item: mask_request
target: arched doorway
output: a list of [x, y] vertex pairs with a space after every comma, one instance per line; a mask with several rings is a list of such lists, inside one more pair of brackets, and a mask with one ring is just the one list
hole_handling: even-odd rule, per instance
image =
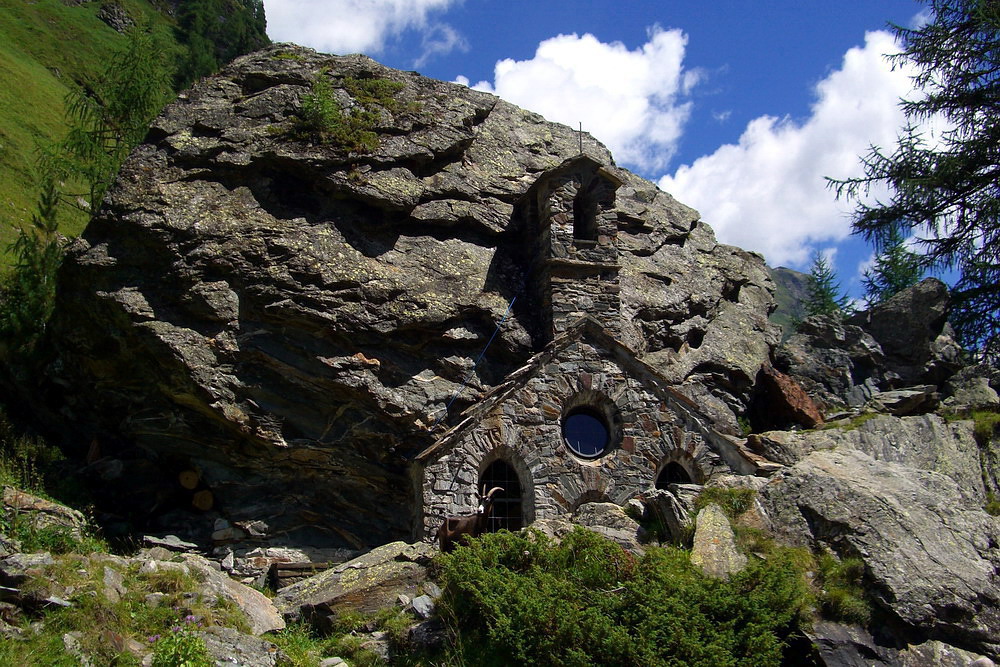
[[515, 470], [511, 465], [502, 460], [496, 460], [487, 467], [480, 476], [479, 488], [487, 491], [495, 487], [500, 487], [504, 490], [495, 494], [493, 510], [487, 526], [487, 532], [494, 532], [502, 528], [513, 531], [520, 529], [523, 525], [522, 496], [521, 483]]
[[664, 466], [657, 478], [655, 484], [655, 489], [667, 489], [669, 484], [691, 484], [693, 480], [688, 472], [679, 462], [671, 461]]

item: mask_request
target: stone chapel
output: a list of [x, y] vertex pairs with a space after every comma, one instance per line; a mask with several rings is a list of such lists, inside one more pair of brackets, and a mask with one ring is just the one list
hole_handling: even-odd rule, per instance
[[416, 537], [430, 538], [444, 517], [474, 513], [478, 505], [477, 491], [484, 486], [504, 488], [495, 505], [490, 528], [515, 530], [537, 520], [571, 513], [582, 503], [601, 501], [622, 504], [646, 491], [673, 483], [703, 483], [716, 473], [756, 474], [760, 460], [732, 437], [715, 431], [708, 416], [619, 340], [621, 318], [615, 194], [621, 183], [614, 170], [582, 154], [542, 174], [515, 207], [515, 221], [534, 257], [529, 280], [542, 322], [545, 348], [463, 413], [459, 422], [415, 457]]

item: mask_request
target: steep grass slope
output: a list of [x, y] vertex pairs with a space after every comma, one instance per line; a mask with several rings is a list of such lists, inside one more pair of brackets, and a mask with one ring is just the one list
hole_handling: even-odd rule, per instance
[[[112, 53], [125, 38], [98, 18], [99, 11], [106, 2], [94, 1], [70, 6], [63, 0], [0, 0], [0, 101], [0, 265], [8, 263], [7, 246], [15, 238], [17, 226], [30, 219], [39, 192], [33, 169], [38, 147], [60, 139], [65, 132], [65, 97], [72, 87], [96, 76], [103, 68]], [[115, 0], [139, 25], [150, 23], [161, 44], [173, 56], [179, 48], [174, 33], [172, 19], [147, 0]], [[66, 207], [61, 219], [61, 231], [68, 235], [79, 234], [88, 217], [80, 212], [72, 212]]]

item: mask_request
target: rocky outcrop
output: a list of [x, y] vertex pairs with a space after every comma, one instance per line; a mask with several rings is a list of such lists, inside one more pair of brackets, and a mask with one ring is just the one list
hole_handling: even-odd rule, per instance
[[368, 553], [305, 580], [282, 589], [275, 600], [276, 606], [290, 620], [305, 620], [322, 631], [329, 632], [338, 613], [350, 610], [368, 613], [395, 604], [400, 595], [404, 595], [410, 600], [417, 598], [428, 577], [427, 567], [437, 551], [437, 547], [424, 543], [410, 544], [395, 542], [377, 548]]
[[[514, 207], [539, 175], [579, 153], [579, 134], [479, 91], [389, 69], [361, 56], [333, 57], [285, 44], [238, 59], [170, 104], [123, 167], [100, 210], [65, 258], [51, 332], [57, 356], [46, 372], [53, 382], [39, 390], [77, 430], [96, 434], [101, 452], [129, 463], [107, 489], [131, 486], [132, 471], [159, 471], [167, 481], [180, 470], [198, 471], [198, 511], [236, 523], [260, 520], [261, 540], [362, 548], [411, 535], [414, 520], [409, 458], [433, 441], [431, 427], [456, 414], [522, 364], [543, 342], [524, 230], [514, 223]], [[608, 150], [584, 135], [584, 152], [621, 180], [615, 199], [623, 340], [672, 382], [703, 387], [720, 413], [741, 413], [777, 335], [767, 321], [771, 284], [760, 256], [719, 244], [695, 212], [634, 174], [615, 168]], [[334, 98], [371, 150], [356, 153], [304, 133], [298, 120], [303, 100], [320, 77], [331, 83]], [[129, 498], [140, 519], [189, 501], [151, 480], [140, 485], [149, 498]], [[502, 325], [482, 363], [474, 363], [502, 318]], [[128, 443], [138, 445], [128, 460], [119, 454]]]
[[982, 506], [986, 496], [982, 473], [981, 450], [974, 434], [974, 423], [968, 420], [947, 421], [938, 415], [926, 415], [898, 418], [887, 415], [866, 415], [859, 418], [831, 423], [827, 429], [816, 431], [777, 431], [751, 435], [748, 439], [748, 447], [769, 459], [790, 466], [804, 459], [812, 452], [839, 448], [860, 451], [877, 460], [901, 464], [911, 468], [938, 472], [953, 478], [965, 499]]
[[928, 278], [893, 296], [886, 301], [852, 317], [849, 323], [859, 325], [878, 342], [885, 356], [886, 369], [884, 379], [888, 386], [894, 388], [924, 383], [940, 384], [961, 368], [962, 349], [954, 339], [954, 333], [946, 319], [949, 305], [948, 287], [936, 278]]
[[974, 504], [955, 479], [942, 474], [875, 459], [854, 449], [817, 451], [777, 475], [760, 492], [760, 503], [782, 540], [863, 559], [866, 585], [874, 604], [901, 633], [934, 638], [964, 649], [996, 657], [1000, 651], [1000, 524]]
[[[830, 413], [845, 407], [859, 408], [880, 392], [928, 384], [940, 386], [961, 368], [961, 350], [946, 319], [949, 298], [946, 286], [940, 280], [928, 278], [868, 310], [856, 314], [846, 321], [835, 315], [819, 315], [806, 318], [775, 353], [775, 367], [791, 376]], [[933, 409], [934, 404], [927, 404], [923, 410]]]
[[572, 516], [565, 519], [559, 518], [541, 519], [532, 523], [530, 528], [539, 531], [557, 543], [578, 526], [599, 534], [612, 541], [633, 554], [641, 555], [645, 552], [642, 544], [646, 538], [646, 533], [637, 521], [627, 515], [622, 507], [613, 503], [594, 502], [582, 504]]

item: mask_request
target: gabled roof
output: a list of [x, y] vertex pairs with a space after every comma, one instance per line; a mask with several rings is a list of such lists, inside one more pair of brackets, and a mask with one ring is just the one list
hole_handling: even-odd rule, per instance
[[449, 452], [492, 411], [510, 398], [572, 343], [586, 339], [597, 343], [609, 351], [620, 365], [650, 390], [684, 421], [687, 428], [700, 434], [734, 471], [743, 474], [770, 474], [773, 470], [773, 464], [747, 450], [740, 439], [720, 433], [713, 428], [711, 420], [696, 403], [674, 388], [657, 370], [640, 360], [632, 350], [605, 330], [598, 321], [590, 316], [583, 316], [548, 344], [542, 351], [531, 357], [525, 365], [511, 373], [504, 382], [495, 386], [478, 401], [462, 412], [458, 423], [443, 433], [437, 440], [414, 457], [416, 462], [427, 463]]
[[597, 174], [614, 185], [617, 190], [625, 181], [618, 175], [616, 167], [605, 165], [599, 161], [582, 153], [565, 160], [560, 164], [539, 174], [530, 188], [522, 197], [522, 199], [530, 196], [551, 179], [576, 170], [591, 168]]

